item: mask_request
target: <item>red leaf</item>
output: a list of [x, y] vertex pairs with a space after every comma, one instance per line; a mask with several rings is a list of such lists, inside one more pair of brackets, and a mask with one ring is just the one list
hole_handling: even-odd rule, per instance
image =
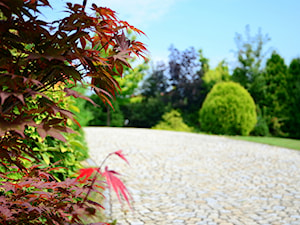
[[122, 24], [126, 27], [128, 28], [126, 29], [131, 29], [132, 30], [140, 35], [142, 34], [146, 36], [147, 36], [144, 32], [139, 29], [136, 28], [128, 23], [129, 22], [124, 21], [120, 21], [121, 25]]
[[78, 127], [81, 128], [81, 126], [79, 122], [75, 119], [73, 119], [73, 123], [74, 121]]
[[49, 120], [47, 124], [50, 125], [58, 124], [64, 121], [62, 120], [64, 119], [57, 118]]
[[47, 134], [46, 130], [42, 127], [37, 127], [37, 131], [41, 138], [44, 139], [47, 135]]
[[80, 42], [83, 49], [85, 49], [86, 45], [86, 40], [82, 37], [80, 37]]
[[76, 98], [80, 98], [88, 101], [94, 105], [94, 106], [98, 106], [93, 100], [87, 97], [82, 95], [76, 91], [72, 90], [68, 88], [65, 88], [64, 91], [67, 95], [66, 94], [66, 98], [68, 96], [72, 96]]
[[34, 126], [35, 124], [35, 122], [31, 120], [30, 121], [30, 117], [27, 122], [23, 116], [22, 120], [23, 118], [23, 122], [21, 119], [21, 115], [20, 117], [16, 119], [13, 121], [7, 121], [3, 119], [0, 116], [0, 136], [4, 135], [6, 131], [14, 131], [21, 135], [23, 138], [24, 136], [24, 130], [26, 125]]
[[0, 92], [1, 101], [1, 105], [3, 105], [6, 99], [12, 95], [11, 93], [5, 92]]
[[75, 179], [78, 180], [81, 178], [85, 178], [81, 181], [79, 181], [83, 183], [85, 182], [90, 178], [93, 173], [94, 172], [98, 170], [98, 168], [83, 168], [85, 169], [80, 169], [79, 172], [79, 176]]
[[97, 223], [92, 223], [89, 225], [112, 225], [109, 223], [95, 222]]
[[127, 60], [125, 59], [133, 58], [129, 55], [130, 51], [128, 50], [124, 51], [126, 50], [122, 51], [121, 51], [114, 55], [113, 54], [113, 58], [116, 62], [118, 60], [122, 62], [122, 64], [130, 68], [131, 68], [131, 67]]
[[116, 175], [120, 175], [117, 172], [110, 170], [109, 171], [107, 167], [106, 166], [105, 171], [102, 175], [106, 178], [107, 183], [109, 186], [109, 188], [113, 188], [113, 189], [117, 195], [118, 198], [121, 203], [121, 195], [125, 199], [129, 206], [130, 206], [129, 198], [131, 198], [131, 196], [124, 184]]
[[47, 132], [47, 135], [53, 136], [52, 137], [64, 142], [66, 142], [66, 141], [65, 137], [61, 134], [60, 133], [57, 129], [51, 128], [45, 132]]
[[122, 152], [122, 150], [119, 150], [110, 154], [114, 154], [118, 156], [122, 159], [128, 164], [129, 164], [129, 163], [125, 156]]

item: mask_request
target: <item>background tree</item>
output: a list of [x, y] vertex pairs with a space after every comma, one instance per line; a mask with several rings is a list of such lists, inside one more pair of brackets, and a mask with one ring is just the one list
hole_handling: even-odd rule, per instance
[[157, 124], [160, 120], [161, 120], [162, 116], [165, 112], [170, 110], [170, 107], [168, 103], [163, 101], [162, 98], [158, 97], [152, 97], [146, 98], [142, 97], [137, 99], [139, 100], [137, 101], [133, 101], [129, 104], [128, 104], [122, 109], [124, 114], [124, 117], [127, 122], [126, 126], [131, 127], [150, 128]]
[[225, 61], [221, 61], [217, 66], [215, 69], [211, 69], [204, 73], [203, 78], [202, 77], [205, 86], [207, 90], [208, 93], [211, 89], [216, 83], [229, 81], [231, 78], [229, 72], [228, 65]]
[[267, 34], [265, 35], [262, 34], [260, 28], [256, 36], [251, 36], [249, 24], [246, 28], [245, 34], [246, 38], [244, 39], [242, 35], [238, 33], [236, 35], [235, 40], [237, 47], [237, 53], [238, 65], [234, 70], [232, 76], [232, 80], [239, 83], [246, 88], [254, 99], [256, 103], [260, 103], [261, 98], [264, 94], [264, 80], [262, 74], [262, 70], [261, 66], [264, 58], [268, 52], [263, 50], [265, 46], [270, 40]]
[[286, 121], [286, 129], [288, 130], [290, 137], [296, 138], [300, 138], [300, 128], [299, 130], [300, 124], [300, 58], [296, 58], [291, 61], [288, 70], [289, 77], [288, 82], [288, 89], [290, 108], [288, 119], [288, 121]]
[[189, 106], [194, 102], [198, 100], [197, 94], [199, 93], [199, 88], [202, 81], [198, 73], [200, 65], [198, 61], [198, 55], [194, 48], [186, 49], [185, 51], [181, 52], [177, 49], [172, 46], [171, 45], [170, 49], [169, 62], [169, 69], [170, 83], [172, 90], [170, 94], [171, 96], [173, 107], [183, 109]]
[[99, 106], [95, 107], [92, 103], [88, 102], [85, 102], [84, 110], [91, 113], [92, 115], [87, 124], [87, 126], [103, 126], [122, 127], [124, 124], [124, 118], [118, 102], [117, 100], [112, 101], [113, 109], [110, 109], [110, 106], [102, 102], [97, 95], [93, 94], [95, 95], [90, 96], [91, 100]]
[[[148, 69], [148, 63], [144, 63], [139, 65], [138, 65], [132, 69], [124, 69], [124, 73], [123, 77], [115, 77], [116, 81], [118, 82], [121, 89], [116, 95], [114, 100], [112, 102], [113, 110], [109, 105], [105, 104], [99, 99], [97, 95], [92, 95], [91, 98], [99, 107], [94, 107], [93, 103], [87, 102], [85, 104], [85, 111], [90, 112], [92, 116], [87, 124], [87, 125], [92, 126], [105, 126], [120, 127], [124, 126], [125, 119], [123, 113], [130, 104], [132, 98], [139, 90], [139, 85], [145, 74]], [[130, 61], [134, 64], [134, 59]]]
[[[199, 60], [199, 56], [193, 47], [182, 52], [172, 46], [171, 45], [170, 49], [169, 64], [169, 77], [171, 88], [168, 94], [171, 103], [173, 108], [180, 110], [185, 121], [189, 125], [197, 126], [198, 122], [198, 117], [196, 112], [198, 111], [204, 100], [205, 96], [203, 92], [203, 82], [201, 76], [202, 72], [201, 71]], [[203, 69], [206, 69], [203, 63]]]
[[163, 63], [165, 62], [159, 62], [154, 66], [153, 65], [152, 70], [150, 73], [149, 77], [144, 80], [141, 88], [142, 90], [142, 95], [146, 97], [156, 97], [165, 95], [167, 92], [168, 87], [169, 87], [166, 75], [167, 66]]
[[289, 108], [288, 81], [288, 74], [287, 68], [282, 57], [274, 51], [271, 56], [267, 61], [265, 71], [263, 75], [265, 79], [266, 88], [263, 107], [263, 112], [269, 126], [270, 131], [273, 135], [280, 136], [284, 135], [283, 131], [288, 129], [285, 129], [285, 124], [288, 119], [289, 113]]
[[201, 48], [198, 52], [199, 56], [199, 60], [201, 67], [200, 71], [198, 72], [201, 78], [202, 77], [203, 77], [206, 72], [209, 71], [210, 67], [209, 66], [209, 59], [205, 57], [204, 56], [203, 51]]
[[[124, 73], [123, 77], [117, 77], [116, 79], [118, 82], [121, 88], [121, 90], [117, 96], [116, 97], [116, 101], [117, 99], [119, 105], [122, 106], [127, 104], [130, 102], [130, 98], [137, 95], [141, 92], [140, 88], [141, 82], [144, 78], [149, 69], [148, 63], [146, 62], [136, 66], [132, 69], [127, 69]], [[132, 64], [136, 63], [132, 60]]]

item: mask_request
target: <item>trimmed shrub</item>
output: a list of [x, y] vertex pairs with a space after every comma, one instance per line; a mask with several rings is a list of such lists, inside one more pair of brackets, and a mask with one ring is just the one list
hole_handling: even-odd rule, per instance
[[191, 132], [193, 131], [193, 129], [184, 123], [180, 113], [178, 111], [174, 110], [171, 110], [173, 111], [164, 114], [162, 118], [164, 119], [155, 126], [154, 125], [153, 129], [168, 130], [176, 131]]
[[240, 84], [232, 82], [222, 82], [217, 84], [216, 84], [208, 94], [206, 98], [200, 111], [200, 115], [199, 120], [200, 120], [201, 130], [212, 133], [217, 134], [240, 135], [246, 136], [252, 131], [257, 121], [257, 116], [255, 108], [255, 104], [253, 99], [246, 89], [243, 88]]

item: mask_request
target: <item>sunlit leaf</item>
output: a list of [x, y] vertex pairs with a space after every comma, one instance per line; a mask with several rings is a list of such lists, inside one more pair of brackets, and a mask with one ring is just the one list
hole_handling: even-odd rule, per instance
[[109, 186], [109, 187], [113, 189], [117, 196], [119, 200], [120, 202], [122, 196], [130, 206], [130, 201], [128, 200], [132, 197], [124, 184], [116, 175], [120, 175], [118, 173], [112, 170], [108, 170], [107, 166], [102, 174], [106, 179], [107, 183]]
[[93, 173], [97, 171], [97, 168], [93, 168], [91, 167], [89, 168], [84, 168], [79, 170], [79, 177], [78, 175], [76, 179], [79, 180], [82, 178], [84, 179], [80, 181], [83, 182], [83, 183], [87, 181], [92, 175]]
[[129, 164], [129, 163], [122, 151], [123, 150], [119, 150], [110, 154], [114, 154], [118, 156], [122, 159], [128, 164]]

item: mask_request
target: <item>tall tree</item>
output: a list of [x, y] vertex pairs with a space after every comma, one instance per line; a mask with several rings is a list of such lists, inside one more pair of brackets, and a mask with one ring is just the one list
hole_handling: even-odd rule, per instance
[[[115, 78], [119, 84], [121, 90], [116, 97], [119, 105], [123, 105], [129, 102], [132, 95], [137, 94], [138, 90], [139, 90], [139, 86], [144, 78], [149, 69], [148, 60], [144, 61], [143, 63], [137, 64], [138, 61], [136, 57], [133, 57], [129, 59], [128, 60], [129, 63], [136, 66], [132, 67], [134, 68], [124, 67], [124, 72], [122, 77], [118, 76]], [[127, 33], [128, 39], [132, 41], [136, 41], [137, 37], [133, 32], [132, 30], [128, 30]]]
[[263, 91], [264, 82], [263, 78], [261, 74], [262, 70], [261, 66], [264, 58], [268, 51], [264, 51], [264, 46], [271, 40], [267, 34], [262, 34], [260, 28], [255, 36], [251, 36], [249, 24], [248, 26], [247, 24], [245, 34], [246, 38], [244, 40], [242, 34], [237, 33], [235, 39], [237, 47], [237, 55], [238, 63], [237, 67], [233, 70], [232, 80], [239, 83], [247, 89], [250, 93], [254, 99], [256, 103], [260, 102]]
[[282, 57], [274, 51], [271, 56], [267, 61], [265, 71], [263, 74], [265, 81], [266, 86], [265, 96], [263, 103], [263, 110], [266, 118], [269, 125], [270, 130], [273, 135], [280, 136], [284, 135], [283, 130], [284, 127], [289, 115], [289, 106], [288, 83], [288, 74], [287, 68]]
[[290, 114], [287, 123], [287, 127], [286, 127], [289, 132], [289, 136], [295, 138], [300, 138], [300, 128], [299, 130], [300, 124], [300, 58], [295, 58], [297, 59], [293, 59], [289, 66], [288, 72], [289, 74], [288, 90], [290, 103]]
[[170, 49], [169, 62], [169, 68], [170, 82], [172, 89], [170, 93], [172, 104], [174, 108], [178, 108], [182, 110], [191, 112], [195, 108], [199, 109], [202, 102], [203, 102], [204, 98], [201, 93], [202, 83], [203, 83], [199, 73], [198, 72], [200, 69], [199, 57], [197, 53], [194, 48], [187, 49], [182, 52], [172, 46], [171, 45]]
[[217, 83], [224, 81], [229, 81], [231, 78], [229, 72], [228, 65], [225, 61], [221, 61], [215, 69], [211, 69], [204, 73], [203, 80], [204, 84], [207, 89], [207, 94], [213, 86]]
[[166, 94], [168, 87], [168, 83], [166, 75], [167, 66], [163, 63], [165, 62], [158, 62], [154, 67], [153, 65], [152, 70], [149, 77], [145, 80], [144, 81], [142, 87], [142, 95], [146, 97], [155, 97], [160, 96]]
[[143, 79], [146, 75], [148, 70], [149, 70], [149, 67], [147, 62], [144, 63], [138, 65], [133, 68], [134, 69], [129, 69], [124, 72], [124, 76], [122, 77], [117, 77], [116, 79], [120, 85], [121, 89], [120, 93], [116, 96], [117, 98], [116, 100], [118, 101], [119, 105], [123, 105], [127, 103], [129, 103], [130, 99], [133, 95], [135, 95], [139, 94], [140, 85]]
[[[137, 58], [135, 57], [129, 57], [125, 60], [132, 65], [136, 65], [134, 68], [122, 66], [118, 69], [123, 71], [122, 76], [114, 76], [115, 81], [118, 83], [119, 89], [115, 94], [113, 104], [113, 108], [108, 104], [101, 103], [97, 98], [97, 96], [92, 96], [92, 98], [100, 107], [94, 108], [90, 102], [86, 102], [86, 108], [93, 114], [93, 118], [89, 121], [88, 125], [97, 126], [124, 126], [124, 118], [120, 108], [124, 105], [129, 103], [132, 96], [137, 90], [141, 81], [145, 75], [148, 68], [148, 60], [136, 66]], [[126, 31], [126, 38], [128, 38], [128, 41], [136, 42], [137, 36], [133, 34], [133, 30], [130, 29]], [[96, 48], [101, 51], [101, 56], [106, 58], [109, 54], [109, 52], [102, 51], [100, 50], [104, 48], [100, 45]]]
[[93, 114], [88, 123], [89, 126], [105, 126], [120, 127], [124, 126], [124, 116], [122, 110], [125, 107], [129, 104], [132, 97], [136, 92], [139, 86], [139, 84], [148, 69], [147, 62], [139, 65], [132, 69], [125, 69], [123, 77], [115, 77], [116, 81], [118, 82], [121, 89], [119, 93], [116, 94], [116, 97], [113, 102], [112, 100], [113, 110], [109, 105], [105, 104], [99, 99], [97, 95], [92, 95], [91, 98], [99, 107], [94, 107], [90, 102], [86, 102], [84, 106], [87, 112]]
[[209, 59], [205, 57], [204, 56], [203, 51], [201, 48], [198, 52], [199, 56], [199, 60], [201, 67], [200, 71], [198, 72], [201, 78], [202, 77], [203, 77], [206, 72], [209, 71], [210, 67], [209, 66]]

